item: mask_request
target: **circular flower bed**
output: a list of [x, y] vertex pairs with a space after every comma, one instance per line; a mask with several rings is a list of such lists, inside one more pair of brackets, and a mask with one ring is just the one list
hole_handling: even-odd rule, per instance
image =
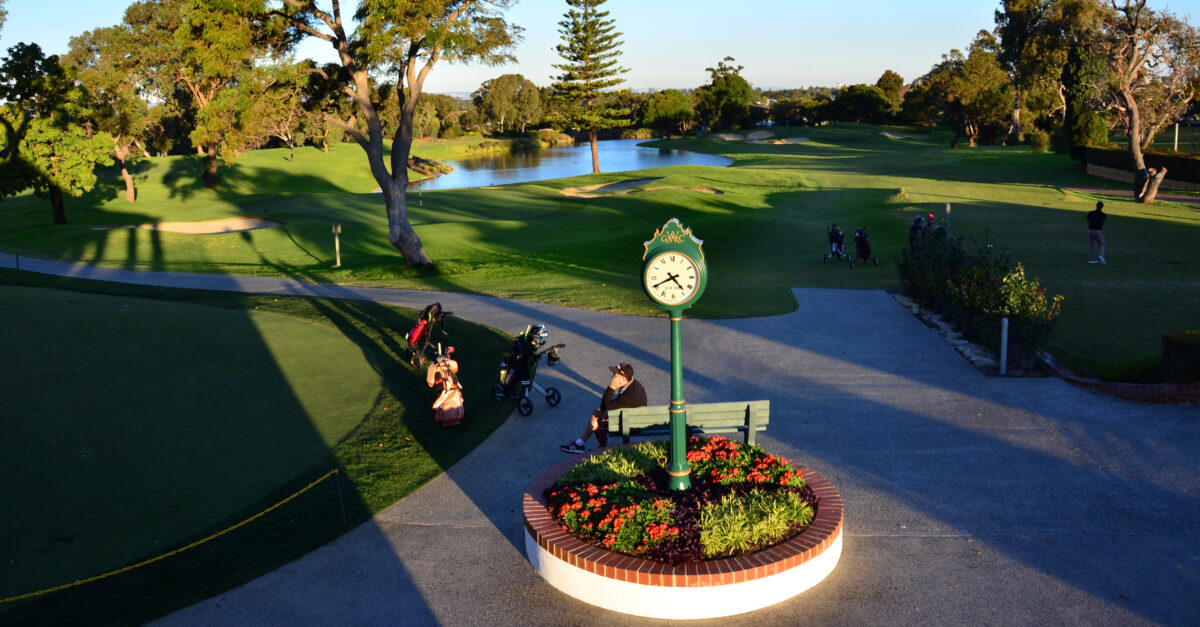
[[707, 439], [689, 438], [686, 453], [691, 470], [692, 488], [684, 491], [668, 489], [668, 443], [660, 441], [615, 448], [585, 460], [563, 475], [545, 494], [552, 520], [580, 540], [610, 551], [671, 564], [681, 564], [760, 551], [795, 536], [813, 521], [818, 505], [816, 496], [788, 460], [769, 454], [760, 448], [717, 436]]

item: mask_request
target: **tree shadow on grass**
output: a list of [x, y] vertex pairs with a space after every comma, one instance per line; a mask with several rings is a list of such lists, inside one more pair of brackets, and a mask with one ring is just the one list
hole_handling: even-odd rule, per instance
[[[168, 300], [217, 308], [163, 308], [146, 299], [164, 298], [161, 288], [120, 286], [0, 270], [0, 283], [66, 290], [47, 301], [53, 311], [72, 311], [71, 304], [83, 300], [97, 308], [79, 312], [89, 320], [88, 325], [61, 324], [61, 340], [70, 343], [72, 358], [59, 363], [87, 371], [37, 406], [53, 415], [41, 418], [28, 406], [43, 394], [36, 389], [5, 389], [9, 445], [22, 447], [8, 453], [10, 461], [24, 465], [30, 476], [6, 482], [5, 491], [21, 491], [27, 497], [7, 513], [3, 536], [24, 548], [3, 551], [10, 559], [42, 569], [39, 576], [24, 576], [11, 565], [2, 580], [5, 597], [105, 573], [130, 563], [91, 555], [131, 555], [122, 545], [132, 543], [135, 562], [181, 548], [252, 518], [332, 470], [340, 471], [341, 491], [328, 479], [253, 522], [170, 557], [115, 575], [0, 607], [0, 621], [13, 624], [138, 624], [243, 583], [311, 551], [370, 516], [371, 511], [346, 479], [348, 472], [316, 430], [256, 324], [243, 314], [242, 296], [187, 291], [164, 296]], [[110, 524], [101, 512], [106, 501], [129, 501], [131, 494], [139, 497]], [[99, 365], [92, 345], [109, 341], [123, 347]], [[135, 329], [127, 328], [135, 313], [145, 308], [163, 313]], [[48, 530], [33, 534], [12, 528], [49, 515]], [[181, 530], [165, 519], [193, 516], [204, 524], [199, 530]], [[300, 471], [277, 482], [258, 475], [276, 473], [274, 460]], [[6, 345], [38, 337], [26, 319], [20, 339], [7, 338]], [[31, 421], [29, 429], [48, 437], [17, 438], [21, 422]], [[9, 386], [24, 386], [20, 371], [2, 377]], [[404, 588], [405, 569], [397, 563], [392, 577]], [[53, 478], [75, 472], [75, 482], [57, 485]], [[234, 358], [222, 368], [205, 370], [224, 356]], [[121, 383], [128, 367], [142, 372]], [[184, 314], [200, 316], [191, 323], [174, 319]], [[108, 538], [110, 528], [117, 528], [125, 539]], [[212, 503], [229, 500], [232, 507], [224, 511]], [[71, 291], [105, 294], [71, 297]], [[54, 316], [42, 315], [41, 325], [51, 324]], [[188, 327], [185, 335], [173, 334], [180, 325]], [[85, 513], [70, 511], [95, 502]]]

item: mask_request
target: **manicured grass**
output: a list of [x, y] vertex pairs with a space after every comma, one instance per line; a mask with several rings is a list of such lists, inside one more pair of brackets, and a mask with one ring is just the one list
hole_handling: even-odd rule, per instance
[[506, 335], [451, 317], [446, 328], [459, 350], [469, 418], [452, 431], [436, 425], [429, 406], [434, 396], [419, 373], [402, 362], [403, 334], [412, 324], [416, 312], [360, 302], [242, 295], [142, 287], [46, 277], [0, 270], [0, 346], [23, 347], [0, 362], [0, 392], [6, 400], [0, 431], [0, 453], [10, 466], [0, 486], [11, 498], [0, 523], [0, 554], [5, 556], [0, 599], [98, 575], [168, 551], [236, 523], [268, 507], [330, 470], [337, 469], [348, 520], [344, 526], [332, 481], [271, 515], [210, 543], [144, 569], [27, 601], [0, 606], [1, 612], [30, 624], [53, 622], [96, 623], [146, 620], [219, 592], [298, 557], [415, 490], [461, 458], [503, 422], [512, 407], [490, 400], [494, 360], [509, 343]]
[[[906, 243], [908, 222], [919, 212], [943, 213], [946, 202], [952, 203], [953, 231], [1005, 249], [1050, 289], [1067, 295], [1054, 350], [1079, 356], [1076, 365], [1101, 373], [1105, 365], [1144, 363], [1159, 353], [1161, 334], [1199, 326], [1200, 261], [1192, 250], [1200, 220], [1195, 206], [1164, 202], [1147, 207], [1114, 196], [1070, 192], [1071, 187], [1113, 187], [1112, 183], [1088, 176], [1070, 159], [1018, 147], [948, 148], [948, 134], [896, 127], [912, 137], [892, 140], [868, 125], [835, 125], [820, 128], [773, 128], [778, 135], [809, 138], [805, 144], [755, 144], [690, 138], [654, 144], [723, 154], [735, 160], [732, 167], [683, 166], [616, 174], [591, 175], [498, 188], [435, 191], [410, 200], [410, 217], [437, 267], [419, 270], [404, 267], [386, 240], [382, 200], [349, 183], [351, 170], [365, 167], [361, 151], [351, 144], [337, 147], [337, 159], [354, 158], [326, 170], [310, 164], [296, 185], [281, 151], [260, 151], [237, 161], [229, 179], [272, 182], [258, 189], [215, 194], [196, 186], [197, 164], [181, 161], [173, 167], [182, 181], [190, 171], [192, 195], [164, 193], [168, 179], [150, 177], [143, 183], [147, 201], [130, 205], [116, 200], [68, 212], [76, 223], [109, 224], [259, 214], [286, 222], [281, 228], [212, 236], [45, 226], [45, 208], [36, 222], [25, 209], [0, 216], [0, 245], [45, 257], [146, 269], [283, 275], [348, 283], [475, 292], [579, 307], [649, 315], [653, 312], [637, 281], [643, 242], [670, 217], [678, 218], [704, 241], [711, 279], [707, 293], [690, 316], [749, 316], [782, 313], [795, 308], [790, 286], [899, 289], [895, 262]], [[828, 225], [837, 221], [849, 237], [856, 226], [866, 226], [882, 266], [822, 264]], [[1087, 265], [1084, 213], [1103, 198], [1110, 214], [1108, 266]], [[659, 180], [632, 191], [596, 198], [571, 198], [559, 193], [565, 187], [661, 176]], [[331, 223], [342, 223], [342, 268], [333, 268]], [[320, 189], [316, 182], [326, 175], [339, 185]]]

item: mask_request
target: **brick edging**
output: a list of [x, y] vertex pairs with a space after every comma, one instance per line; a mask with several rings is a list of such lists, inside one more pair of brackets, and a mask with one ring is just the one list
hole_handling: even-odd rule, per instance
[[536, 477], [526, 488], [523, 499], [523, 506], [526, 529], [537, 544], [562, 561], [602, 577], [644, 585], [667, 587], [694, 587], [719, 586], [756, 580], [783, 572], [816, 558], [832, 545], [843, 531], [844, 507], [840, 494], [827, 479], [807, 467], [794, 465], [818, 499], [817, 511], [812, 523], [799, 534], [782, 543], [752, 554], [674, 566], [608, 551], [583, 542], [555, 523], [549, 512], [545, 494], [561, 476], [576, 464], [598, 451], [594, 451], [589, 455], [563, 461]]
[[1073, 385], [1126, 400], [1156, 404], [1165, 404], [1200, 405], [1200, 382], [1145, 384], [1114, 382], [1108, 382], [1097, 379], [1081, 377], [1049, 355], [1043, 355], [1044, 362], [1056, 375]]

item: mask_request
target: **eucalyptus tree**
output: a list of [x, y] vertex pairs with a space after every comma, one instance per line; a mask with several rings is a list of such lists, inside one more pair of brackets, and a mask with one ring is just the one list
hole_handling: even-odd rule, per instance
[[[415, 113], [428, 74], [440, 62], [477, 60], [493, 64], [514, 60], [511, 51], [520, 38], [521, 29], [504, 21], [503, 14], [516, 0], [362, 0], [353, 16], [359, 27], [348, 34], [339, 1], [334, 0], [328, 10], [321, 8], [315, 0], [278, 0], [266, 3], [269, 15], [285, 18], [298, 33], [327, 42], [335, 51], [342, 70], [338, 83], [341, 91], [355, 103], [353, 113], [344, 119], [328, 113], [325, 118], [338, 125], [365, 151], [372, 174], [382, 190], [388, 221], [388, 240], [411, 266], [432, 263], [408, 218], [406, 195]], [[384, 158], [384, 133], [372, 94], [371, 73], [394, 74], [397, 87], [390, 96], [400, 107], [400, 122], [391, 137], [390, 160]]]
[[[313, 65], [309, 60], [298, 63], [283, 63], [258, 66], [240, 76], [236, 88], [223, 91], [211, 107], [201, 112], [200, 119], [205, 127], [212, 129], [222, 137], [223, 152], [231, 159], [241, 152], [259, 148], [276, 138], [289, 148], [289, 162], [294, 162], [295, 147], [302, 136], [301, 126], [305, 116], [305, 96]], [[209, 115], [219, 116], [214, 120], [207, 119]]]
[[130, 31], [128, 54], [131, 61], [143, 70], [158, 97], [172, 100], [195, 115], [195, 126], [190, 135], [192, 142], [206, 158], [203, 180], [207, 187], [217, 187], [218, 155], [231, 120], [238, 112], [223, 108], [239, 104], [239, 100], [222, 93], [237, 88], [240, 79], [268, 58], [281, 53], [291, 42], [280, 25], [270, 23], [252, 0], [138, 0], [127, 8], [124, 20]]
[[608, 18], [610, 12], [599, 10], [606, 0], [566, 0], [569, 8], [559, 23], [559, 32], [563, 41], [555, 49], [564, 62], [552, 66], [562, 73], [553, 78], [554, 99], [560, 104], [556, 111], [565, 126], [586, 131], [591, 149], [593, 173], [600, 173], [597, 145], [597, 131], [621, 125], [627, 112], [609, 105], [605, 92], [625, 81], [619, 75], [629, 70], [618, 65], [622, 34], [615, 31], [615, 21]]
[[541, 119], [543, 111], [540, 92], [535, 84], [520, 74], [506, 74], [484, 82], [472, 96], [478, 111], [491, 124], [497, 127], [502, 134], [509, 126], [520, 126], [520, 132], [524, 133], [526, 126]]
[[651, 95], [643, 107], [643, 122], [647, 125], [665, 135], [673, 131], [678, 132], [682, 137], [696, 124], [696, 117], [690, 97], [677, 89], [668, 89]]
[[113, 156], [119, 166], [125, 185], [125, 200], [133, 203], [136, 198], [135, 183], [128, 166], [140, 156], [147, 153], [146, 140], [159, 126], [164, 107], [151, 107], [142, 95], [142, 86], [148, 79], [128, 59], [130, 31], [125, 24], [88, 31], [71, 39], [68, 53], [62, 60], [81, 90], [84, 111], [82, 117], [91, 128], [108, 133], [113, 139]]
[[20, 43], [8, 49], [8, 54], [0, 63], [0, 121], [3, 131], [0, 137], [0, 197], [13, 195], [28, 189], [48, 195], [52, 210], [52, 224], [59, 225], [67, 222], [63, 199], [64, 192], [76, 197], [92, 189], [96, 181], [94, 170], [98, 164], [111, 165], [112, 140], [106, 133], [90, 131], [79, 124], [80, 94], [55, 55], [45, 56], [37, 44]]
[[889, 104], [890, 113], [895, 113], [899, 112], [903, 97], [904, 88], [905, 84], [902, 76], [888, 68], [880, 77], [877, 81], [874, 86], [881, 89]]
[[1200, 33], [1188, 23], [1167, 11], [1156, 11], [1146, 6], [1146, 0], [1109, 0], [1103, 13], [1104, 29], [1095, 42], [1100, 55], [1107, 60], [1107, 80], [1104, 86], [1109, 106], [1120, 114], [1135, 170], [1135, 200], [1144, 203], [1153, 203], [1159, 186], [1166, 175], [1166, 168], [1160, 168], [1151, 174], [1145, 167], [1144, 152], [1164, 126], [1178, 119], [1186, 110], [1195, 93], [1195, 78], [1200, 68]]
[[748, 118], [750, 106], [754, 98], [753, 87], [739, 74], [745, 67], [740, 65], [731, 65], [735, 58], [727, 56], [714, 67], [705, 68], [710, 74], [711, 82], [697, 89], [695, 95], [697, 103], [696, 107], [701, 123], [710, 126], [734, 127], [743, 123]]

